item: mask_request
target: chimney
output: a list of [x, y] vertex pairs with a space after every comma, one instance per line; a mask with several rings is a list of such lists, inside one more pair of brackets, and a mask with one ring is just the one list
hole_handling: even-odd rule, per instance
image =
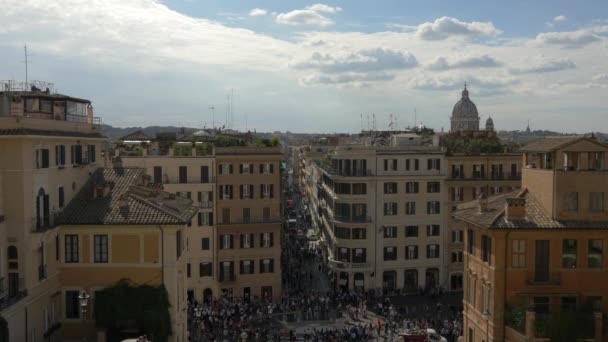
[[89, 103], [87, 106], [87, 123], [92, 124], [93, 122], [93, 106]]
[[507, 221], [511, 221], [524, 220], [526, 216], [526, 208], [525, 210], [526, 198], [507, 198], [505, 206], [505, 218]]
[[482, 192], [481, 192], [478, 197], [477, 201], [478, 205], [478, 209], [481, 214], [487, 210], [488, 201], [484, 193]]

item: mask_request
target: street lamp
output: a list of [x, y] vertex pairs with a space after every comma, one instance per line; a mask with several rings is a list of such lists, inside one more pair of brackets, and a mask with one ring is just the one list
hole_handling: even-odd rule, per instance
[[[90, 296], [87, 292], [83, 290], [78, 297], [81, 311], [83, 320], [83, 323], [86, 319], [86, 315], [88, 303]], [[85, 335], [84, 339], [86, 342], [87, 337], [86, 336], [86, 328], [85, 331]]]

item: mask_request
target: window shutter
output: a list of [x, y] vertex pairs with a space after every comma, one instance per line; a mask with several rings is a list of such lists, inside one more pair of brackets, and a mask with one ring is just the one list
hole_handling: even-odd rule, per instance
[[208, 213], [209, 217], [208, 215], [209, 219], [209, 226], [212, 226], [213, 224], [213, 212]]
[[224, 235], [220, 235], [220, 240], [219, 247], [220, 249], [224, 249]]
[[240, 199], [243, 199], [243, 185], [240, 185], [239, 187], [240, 191], [239, 189], [240, 195]]
[[264, 198], [264, 195], [263, 191], [264, 185], [262, 184], [260, 184], [260, 198]]
[[430, 258], [430, 245], [427, 245], [426, 248], [427, 251], [426, 252], [427, 256], [426, 254], [427, 258]]
[[252, 175], [254, 172], [254, 164], [250, 163], [249, 166], [249, 171]]
[[263, 174], [263, 172], [264, 164], [259, 164], [259, 173], [262, 174]]
[[198, 215], [198, 226], [202, 226], [202, 217], [203, 213], [201, 212], [199, 212]]
[[385, 183], [384, 184], [384, 193], [387, 193], [387, 190], [388, 186], [387, 185], [389, 184]]
[[415, 163], [414, 167], [415, 165], [415, 170], [419, 170], [419, 160], [417, 159], [415, 159]]
[[274, 164], [271, 163], [270, 166], [270, 172], [271, 174], [274, 173]]
[[263, 247], [263, 243], [264, 239], [263, 240], [264, 235], [263, 234], [265, 233], [260, 233], [260, 242], [259, 246], [262, 247]]
[[414, 248], [414, 259], [417, 259], [418, 257], [418, 248], [416, 245]]
[[230, 248], [233, 249], [234, 247], [234, 237], [233, 235], [229, 235], [230, 237]]
[[271, 273], [274, 272], [274, 259], [271, 259], [270, 262], [270, 271]]
[[251, 183], [249, 186], [248, 184], [249, 190], [250, 198], [253, 199], [255, 198], [254, 193], [254, 187]]
[[202, 192], [200, 191], [198, 192], [197, 193], [197, 198], [198, 202], [202, 202]]
[[270, 247], [273, 247], [273, 235], [274, 235], [271, 231], [270, 236]]
[[249, 234], [250, 244], [253, 249], [255, 247], [254, 238], [254, 234], [252, 233]]
[[485, 177], [485, 165], [482, 164], [481, 167], [481, 176], [482, 178]]
[[274, 194], [273, 191], [274, 185], [272, 184], [270, 184], [270, 198], [273, 198]]
[[60, 164], [60, 155], [59, 151], [60, 149], [59, 145], [56, 145], [55, 148], [55, 164], [56, 166]]
[[239, 173], [242, 174], [243, 174], [243, 164], [239, 164]]
[[233, 199], [233, 186], [231, 185], [227, 186], [229, 187], [229, 199]]
[[439, 159], [435, 159], [436, 161], [436, 166], [437, 170], [440, 170], [441, 168], [441, 160]]
[[244, 248], [244, 238], [245, 234], [241, 234], [240, 237], [240, 247], [241, 249]]
[[214, 192], [210, 191], [208, 193], [208, 201], [211, 202], [213, 201], [213, 193]]
[[427, 202], [427, 214], [430, 214], [431, 212], [431, 202]]
[[232, 174], [233, 172], [233, 165], [231, 164], [229, 164], [229, 174]]
[[410, 169], [410, 159], [407, 159], [406, 162], [406, 170], [409, 171]]
[[384, 170], [387, 171], [388, 169], [388, 160], [385, 159], [384, 162]]
[[427, 162], [427, 170], [431, 170], [432, 168], [432, 159], [428, 159]]

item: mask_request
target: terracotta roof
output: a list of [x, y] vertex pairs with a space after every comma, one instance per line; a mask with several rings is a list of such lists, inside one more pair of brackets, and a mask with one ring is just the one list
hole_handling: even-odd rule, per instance
[[134, 141], [147, 141], [152, 140], [152, 137], [151, 137], [146, 134], [145, 134], [143, 130], [139, 130], [134, 132], [133, 132], [126, 135], [118, 139], [118, 140], [123, 141], [127, 140]]
[[605, 146], [594, 139], [588, 137], [580, 136], [553, 136], [551, 137], [546, 137], [530, 143], [522, 147], [519, 151], [528, 152], [551, 152], [559, 149], [576, 142], [583, 140], [587, 140], [600, 145]]
[[[480, 212], [477, 200], [464, 203], [458, 206], [454, 214], [456, 218], [479, 226], [491, 229], [608, 229], [608, 221], [574, 220], [560, 220], [554, 219], [544, 209], [533, 195], [525, 189], [520, 189], [515, 191], [488, 198], [486, 210]], [[507, 198], [526, 198], [526, 217], [522, 220], [505, 220], [505, 206]]]
[[[152, 188], [139, 185], [144, 174], [144, 169], [138, 168], [98, 168], [61, 214], [58, 220], [60, 224], [69, 225], [103, 224], [108, 225], [149, 225], [166, 224], [179, 225], [186, 224], [196, 213], [197, 209], [193, 207], [191, 200]], [[106, 186], [110, 188], [109, 194], [99, 198], [94, 197], [94, 188], [102, 188]]]
[[70, 131], [43, 130], [21, 128], [14, 129], [0, 129], [0, 135], [11, 136], [27, 135], [46, 136], [76, 137], [89, 138], [105, 138], [107, 137], [100, 132], [94, 132], [90, 133]]

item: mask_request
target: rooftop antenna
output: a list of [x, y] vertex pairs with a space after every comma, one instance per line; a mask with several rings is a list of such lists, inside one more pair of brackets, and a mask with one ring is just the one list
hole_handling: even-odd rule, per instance
[[228, 94], [226, 98], [226, 102], [225, 119], [225, 123], [224, 125], [225, 127], [228, 126], [228, 116], [230, 109], [230, 94]]
[[26, 88], [28, 85], [28, 55], [27, 46], [28, 45], [24, 44], [24, 54], [25, 60], [24, 58], [25, 70], [25, 78]]
[[233, 117], [234, 109], [234, 88], [232, 88], [231, 91], [231, 101], [230, 108], [231, 108], [230, 115], [230, 124], [231, 128], [234, 128], [234, 115]]
[[365, 131], [364, 130], [363, 118], [363, 114], [361, 112], [360, 116], [361, 120], [360, 118], [361, 122], [361, 132]]
[[215, 122], [214, 118], [215, 116], [214, 112], [215, 108], [212, 104], [212, 106], [208, 108], [211, 109], [212, 113], [212, 129], [215, 129]]
[[417, 125], [417, 111], [415, 107], [414, 110], [415, 121], [413, 126], [416, 127]]

